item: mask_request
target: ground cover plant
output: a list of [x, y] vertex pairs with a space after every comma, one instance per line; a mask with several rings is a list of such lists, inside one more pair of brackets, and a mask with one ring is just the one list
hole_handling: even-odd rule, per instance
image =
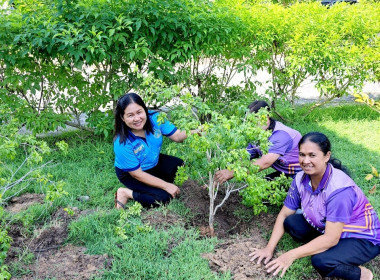
[[[188, 181], [181, 187], [183, 195], [169, 205], [150, 210], [136, 208], [133, 202], [128, 203], [129, 209], [125, 212], [113, 210], [113, 193], [120, 185], [114, 173], [113, 162], [112, 140], [77, 131], [54, 137], [43, 138], [49, 146], [61, 140], [66, 141], [70, 147], [66, 156], [56, 152], [46, 156], [45, 161], [54, 161], [55, 165], [46, 168], [54, 180], [64, 180], [68, 195], [54, 202], [46, 212], [44, 200], [36, 199], [34, 205], [29, 205], [17, 213], [11, 213], [11, 207], [21, 204], [21, 200], [8, 201], [5, 210], [8, 217], [31, 217], [27, 227], [17, 222], [8, 233], [14, 240], [5, 261], [9, 271], [15, 279], [29, 279], [41, 274], [44, 278], [75, 279], [81, 275], [95, 279], [241, 279], [270, 279], [270, 275], [265, 274], [260, 267], [255, 267], [246, 260], [245, 256], [253, 245], [263, 246], [268, 238], [279, 207], [269, 207], [268, 212], [254, 215], [252, 209], [241, 204], [242, 197], [234, 193], [215, 216], [215, 228], [218, 238], [206, 238], [207, 233], [204, 229], [208, 224], [208, 191], [202, 188], [202, 182]], [[365, 106], [349, 104], [321, 109], [310, 114], [306, 120], [296, 121], [308, 109], [306, 105], [295, 110], [292, 126], [302, 133], [315, 130], [325, 133], [332, 141], [334, 155], [351, 169], [353, 179], [361, 186], [376, 210], [380, 212], [379, 193], [373, 186], [380, 184], [377, 178], [366, 181], [367, 174], [371, 172], [371, 165], [380, 170], [379, 137], [380, 118], [378, 113]], [[309, 257], [295, 262], [283, 279], [320, 279], [311, 266]], [[47, 264], [55, 266], [47, 261], [54, 256], [65, 260], [65, 265], [77, 271], [69, 276], [57, 268], [44, 275], [37, 268]], [[278, 251], [285, 251], [298, 245], [286, 235], [279, 245]], [[367, 266], [374, 271], [375, 278], [380, 276], [380, 263], [378, 257]], [[73, 264], [83, 259], [93, 266], [80, 273], [81, 268]], [[36, 193], [39, 188], [33, 185], [19, 193], [18, 197], [31, 193]], [[57, 238], [46, 238], [54, 233]], [[170, 152], [170, 146], [165, 146], [166, 151]], [[69, 259], [70, 254], [77, 257]]]

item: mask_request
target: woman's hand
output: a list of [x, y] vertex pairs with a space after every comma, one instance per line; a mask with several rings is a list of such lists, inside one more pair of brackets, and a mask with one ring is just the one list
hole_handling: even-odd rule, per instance
[[167, 183], [167, 184], [164, 190], [170, 194], [173, 198], [177, 196], [178, 194], [179, 196], [180, 190], [176, 185], [175, 185], [171, 183]]
[[190, 131], [191, 134], [198, 134], [198, 136], [202, 136], [207, 133], [205, 132], [202, 124], [199, 128], [191, 130]]
[[214, 177], [216, 182], [221, 184], [228, 180], [232, 179], [234, 176], [234, 172], [235, 171], [226, 169], [224, 170], [220, 170], [216, 172]]
[[253, 249], [254, 251], [248, 255], [253, 258], [250, 259], [251, 263], [257, 259], [257, 264], [260, 264], [262, 260], [264, 264], [267, 264], [272, 257], [273, 255], [273, 250], [270, 249], [266, 247], [261, 249], [255, 248]]
[[265, 267], [266, 268], [268, 273], [274, 272], [273, 273], [274, 277], [275, 276], [282, 271], [281, 276], [282, 277], [283, 277], [288, 268], [291, 266], [295, 259], [290, 252], [287, 252], [283, 254], [276, 259], [268, 263]]

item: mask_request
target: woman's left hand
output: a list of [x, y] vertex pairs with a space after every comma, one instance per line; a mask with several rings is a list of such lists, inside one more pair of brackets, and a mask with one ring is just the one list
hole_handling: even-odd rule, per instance
[[227, 181], [228, 180], [232, 179], [234, 176], [234, 172], [235, 171], [226, 169], [224, 170], [220, 170], [215, 173], [214, 178], [216, 182], [221, 184]]
[[275, 276], [281, 272], [282, 269], [281, 277], [283, 277], [287, 269], [291, 266], [295, 259], [292, 255], [292, 254], [288, 252], [283, 254], [277, 258], [269, 262], [265, 267], [266, 268], [268, 273], [272, 273], [272, 271], [274, 276]]

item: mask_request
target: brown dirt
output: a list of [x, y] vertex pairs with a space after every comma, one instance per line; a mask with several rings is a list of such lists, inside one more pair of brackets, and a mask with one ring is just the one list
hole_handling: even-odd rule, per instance
[[5, 209], [10, 212], [13, 213], [18, 213], [26, 209], [31, 205], [39, 203], [39, 204], [43, 203], [44, 195], [40, 194], [37, 194], [27, 193], [17, 197], [13, 197], [8, 205]]
[[209, 264], [212, 270], [218, 272], [225, 272], [230, 271], [234, 280], [263, 279], [270, 279], [267, 274], [260, 265], [255, 264], [249, 261], [249, 255], [252, 251], [252, 248], [259, 245], [264, 246], [265, 242], [262, 238], [255, 236], [251, 238], [235, 239], [228, 240], [216, 246], [214, 253], [203, 254], [203, 257], [209, 260]]
[[144, 224], [146, 224], [150, 225], [156, 229], [166, 230], [173, 226], [173, 225], [180, 224], [184, 225], [184, 219], [177, 214], [169, 211], [165, 212], [164, 212], [159, 209], [152, 209], [152, 210], [144, 212], [143, 212], [142, 216], [142, 220]]
[[[11, 225], [8, 234], [13, 240], [5, 262], [9, 265], [19, 260], [20, 268], [23, 272], [27, 272], [27, 275], [14, 275], [12, 279], [40, 279], [53, 278], [58, 280], [63, 279], [88, 279], [95, 275], [100, 275], [105, 263], [109, 263], [110, 259], [105, 255], [101, 256], [97, 255], [88, 255], [84, 253], [87, 248], [64, 244], [68, 234], [68, 225], [70, 221], [77, 218], [81, 215], [90, 214], [87, 212], [79, 212], [78, 209], [73, 209], [76, 214], [70, 217], [62, 208], [51, 215], [51, 220], [46, 228], [42, 228], [35, 230], [33, 234], [23, 231], [23, 226], [15, 224]], [[17, 203], [25, 204], [24, 201], [31, 201], [24, 199], [12, 201], [11, 205], [6, 208], [9, 212], [9, 207], [12, 209], [22, 209]]]
[[[222, 238], [227, 238], [233, 235], [238, 234], [243, 235], [262, 234], [267, 231], [272, 229], [276, 218], [275, 215], [266, 213], [256, 216], [253, 215], [253, 211], [249, 208], [242, 205], [240, 195], [235, 192], [229, 198], [221, 208], [219, 208], [215, 216], [215, 221], [214, 226], [217, 237]], [[208, 190], [201, 187], [196, 181], [188, 180], [181, 186], [181, 199], [187, 207], [191, 209], [194, 215], [190, 220], [190, 225], [199, 228], [202, 235], [208, 236], [208, 227], [209, 205]], [[222, 200], [224, 195], [217, 197], [216, 205]]]
[[90, 279], [93, 275], [98, 275], [102, 272], [100, 270], [104, 268], [104, 264], [107, 260], [107, 255], [89, 255], [85, 254], [86, 248], [74, 246], [70, 244], [56, 251], [52, 254], [38, 255], [34, 263], [25, 267], [28, 270], [32, 273], [18, 278], [12, 278], [15, 279], [40, 279], [53, 278], [58, 280], [77, 279]]

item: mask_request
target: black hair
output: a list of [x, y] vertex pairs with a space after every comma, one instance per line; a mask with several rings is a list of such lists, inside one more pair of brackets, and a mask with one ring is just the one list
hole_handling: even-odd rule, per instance
[[[317, 144], [322, 152], [323, 152], [325, 156], [329, 150], [331, 153], [331, 144], [327, 136], [322, 133], [318, 132], [310, 132], [306, 134], [299, 140], [298, 147], [300, 150], [300, 146], [306, 142], [310, 141], [311, 142]], [[332, 163], [333, 167], [341, 170], [348, 175], [350, 175], [350, 173], [347, 167], [343, 166], [340, 160], [337, 159], [330, 156], [328, 163]]]
[[[253, 102], [248, 106], [248, 107], [251, 113], [257, 113], [261, 108], [265, 108], [268, 112], [270, 111], [270, 107], [266, 101], [261, 100], [257, 100]], [[274, 127], [275, 129], [276, 121], [271, 117], [269, 117], [270, 122], [269, 126], [267, 130], [269, 130], [273, 131]]]
[[119, 135], [120, 138], [119, 143], [125, 143], [127, 137], [131, 135], [131, 131], [129, 127], [125, 123], [122, 118], [125, 110], [130, 104], [134, 103], [141, 106], [144, 110], [146, 115], [146, 122], [143, 128], [147, 133], [154, 133], [152, 124], [149, 115], [148, 110], [145, 104], [142, 99], [138, 94], [134, 93], [128, 93], [119, 98], [115, 111], [114, 136], [114, 142]]

